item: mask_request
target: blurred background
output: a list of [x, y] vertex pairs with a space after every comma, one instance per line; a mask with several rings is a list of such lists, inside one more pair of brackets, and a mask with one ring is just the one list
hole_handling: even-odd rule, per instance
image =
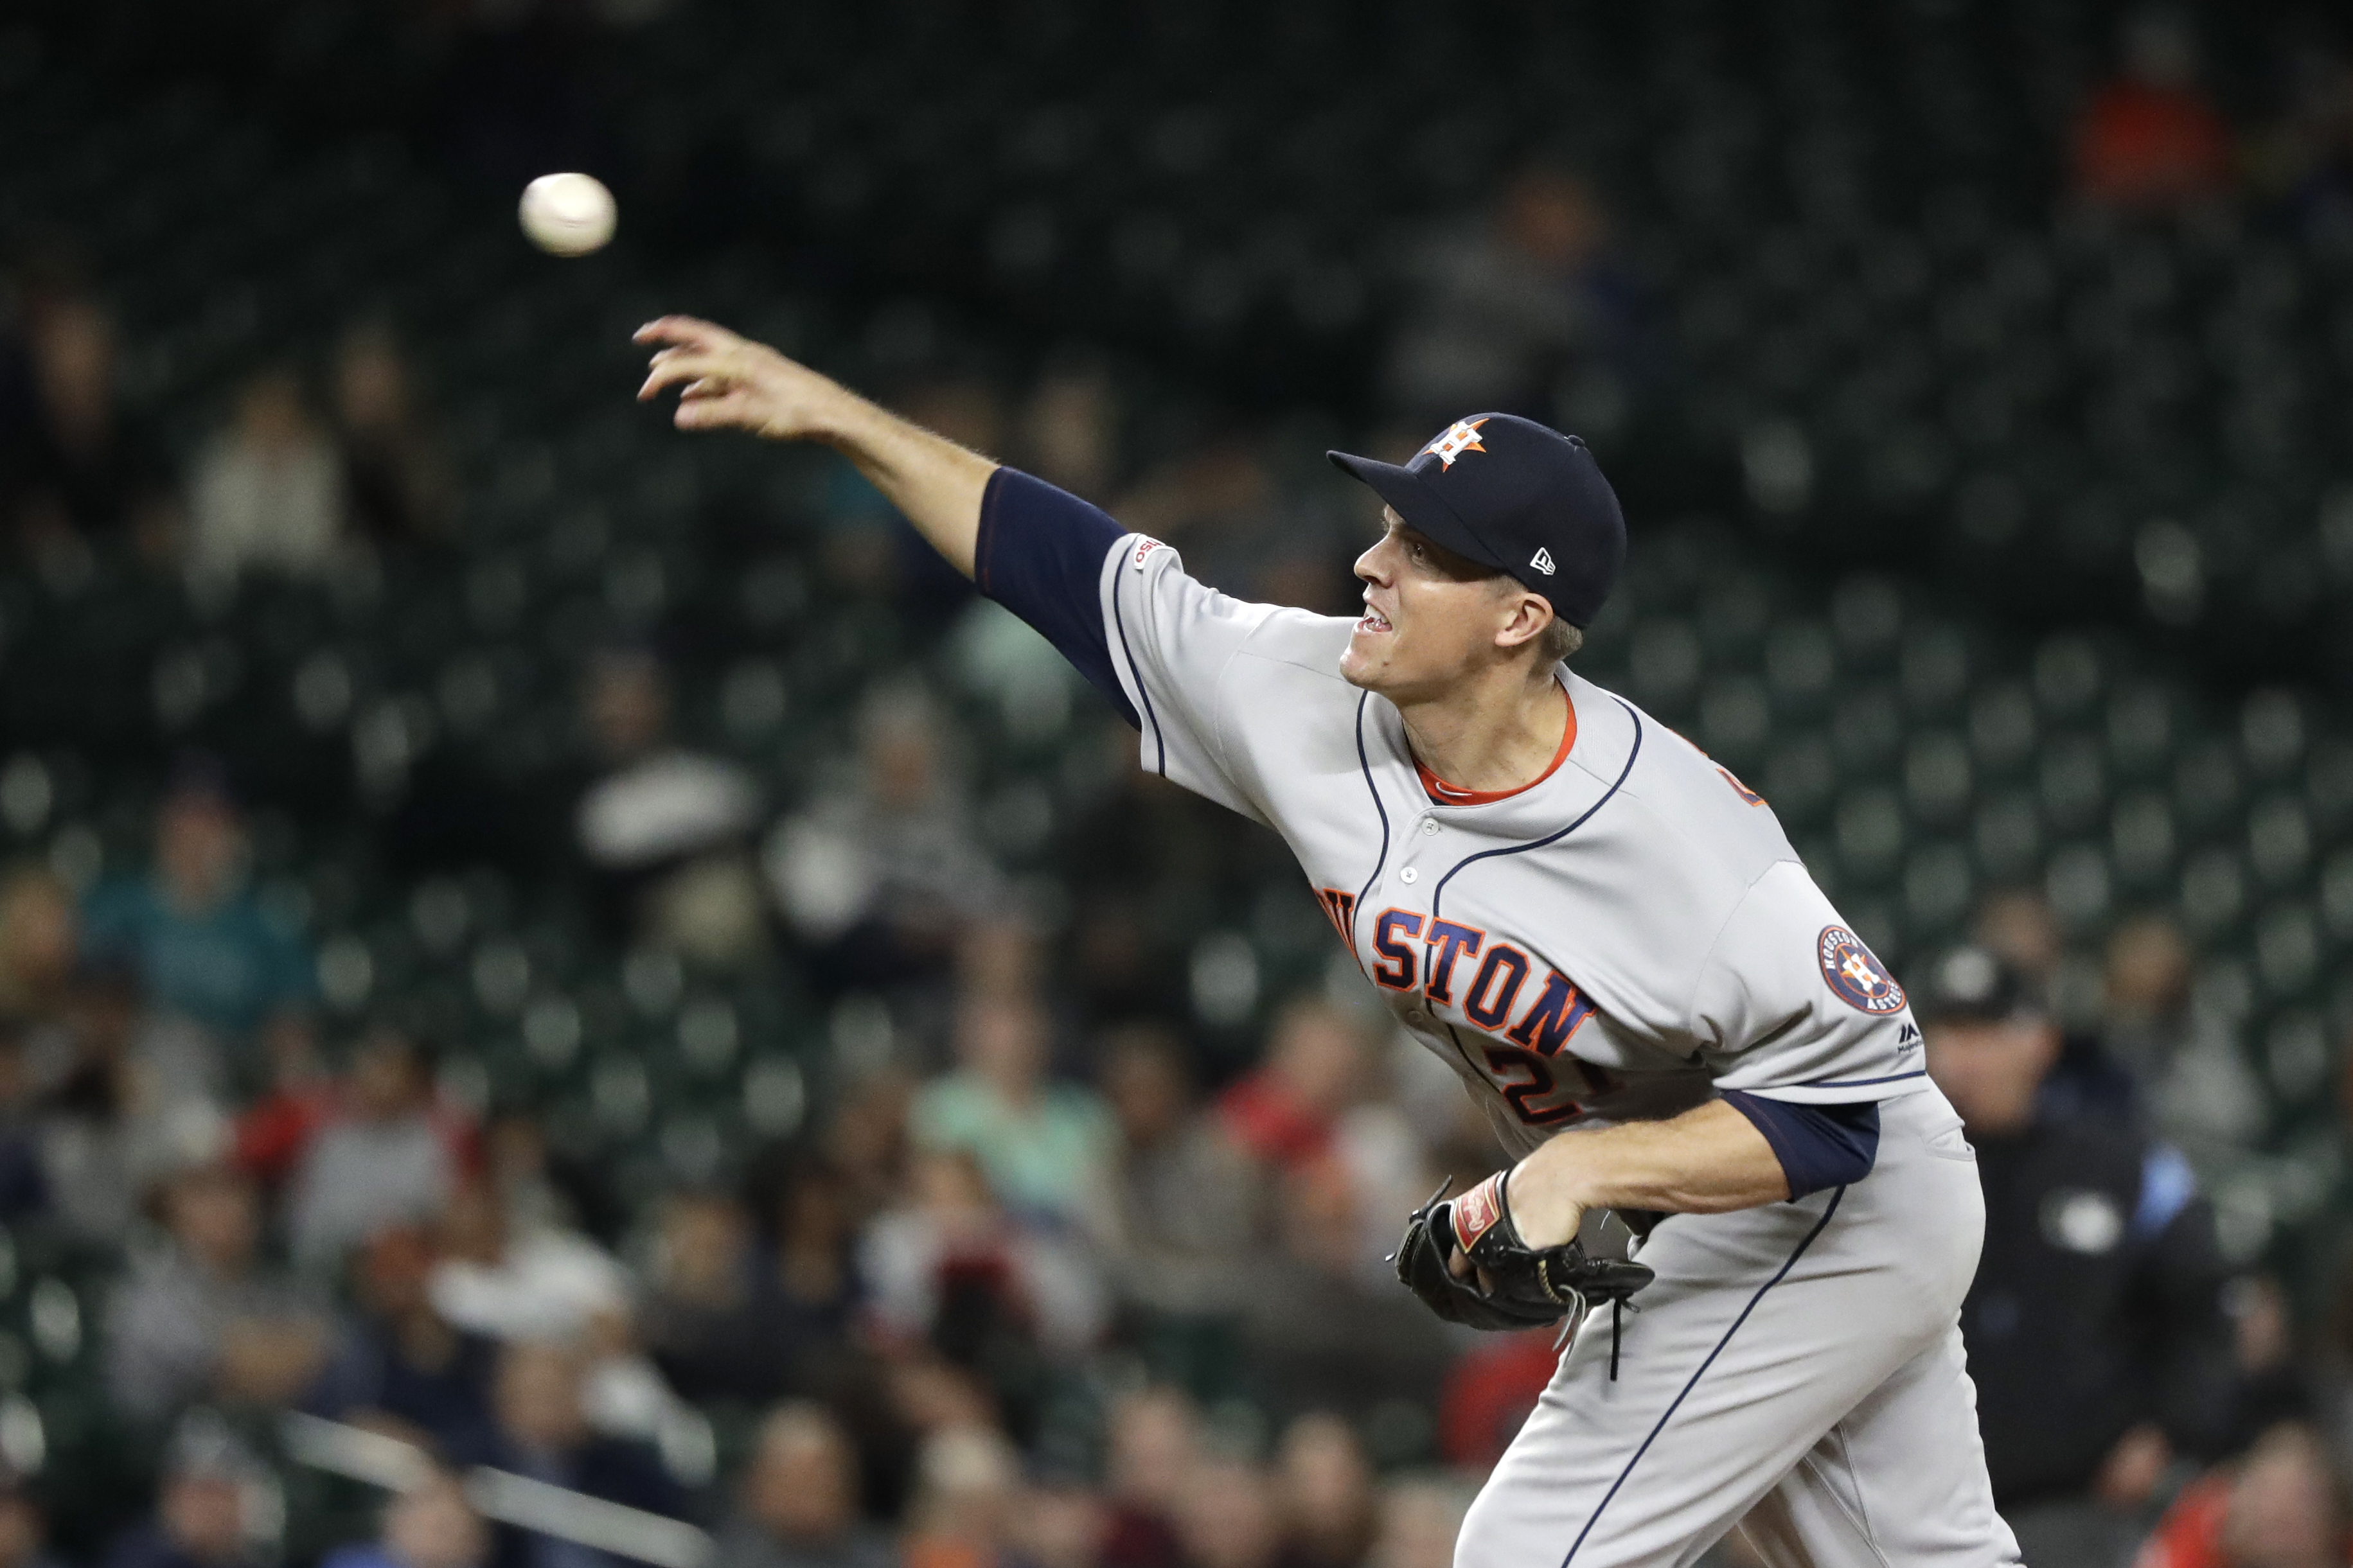
[[[1605, 5], [727, 3], [723, 0], [16, 0], [0, 37], [0, 1567], [1445, 1568], [1459, 1512], [1550, 1372], [1551, 1338], [1460, 1335], [1428, 1319], [1381, 1261], [1408, 1207], [1499, 1159], [1451, 1077], [1388, 1030], [1279, 842], [1137, 772], [1133, 736], [1028, 629], [972, 595], [847, 466], [822, 453], [679, 437], [634, 392], [633, 327], [664, 310], [713, 315], [1181, 546], [1191, 571], [1232, 593], [1345, 612], [1372, 503], [1323, 463], [1327, 445], [1402, 456], [1466, 410], [1516, 409], [1589, 439], [1633, 519], [1630, 574], [1579, 659], [1760, 790], [1844, 913], [1935, 1016], [1930, 1051], [1982, 1152], [1992, 1236], [1965, 1319], [1996, 1485], [2038, 1568], [2344, 1565], [2353, 1373], [2346, 1124], [2353, 970], [2353, 38], [2340, 7], [2004, 0]], [[532, 251], [513, 216], [525, 180], [585, 168], [618, 194], [618, 239], [575, 261]]]

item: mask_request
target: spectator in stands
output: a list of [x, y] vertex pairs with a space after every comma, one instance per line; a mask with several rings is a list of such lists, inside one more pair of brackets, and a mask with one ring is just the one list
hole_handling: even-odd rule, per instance
[[198, 458], [193, 485], [188, 563], [192, 571], [206, 578], [232, 578], [258, 569], [297, 578], [318, 578], [330, 568], [343, 539], [347, 504], [342, 460], [315, 417], [296, 371], [280, 364], [257, 373], [239, 391], [232, 421], [207, 446]]
[[1181, 1390], [1159, 1384], [1137, 1390], [1117, 1398], [1108, 1413], [1106, 1488], [1111, 1510], [1102, 1552], [1103, 1568], [1178, 1568], [1183, 1548], [1176, 1532], [1190, 1479], [1202, 1460], [1199, 1413]]
[[1103, 1568], [1102, 1553], [1109, 1514], [1100, 1495], [1073, 1477], [1055, 1472], [1034, 1479], [1022, 1489], [1014, 1507], [1008, 1535], [1012, 1556], [1028, 1568]]
[[1361, 533], [1345, 513], [1320, 509], [1311, 498], [1283, 494], [1277, 485], [1253, 432], [1238, 432], [1213, 439], [1154, 470], [1113, 508], [1124, 524], [1169, 542], [1184, 552], [1188, 572], [1234, 596], [1336, 613], [1352, 598], [1346, 563], [1364, 547]]
[[549, 1230], [575, 1230], [593, 1235], [610, 1235], [618, 1227], [612, 1197], [593, 1163], [551, 1152], [539, 1118], [522, 1108], [511, 1106], [493, 1112], [483, 1132], [485, 1178], [494, 1191], [510, 1227], [520, 1234]]
[[1256, 1468], [1229, 1459], [1208, 1459], [1198, 1467], [1187, 1484], [1177, 1526], [1186, 1550], [1186, 1568], [1277, 1568], [1282, 1553], [1282, 1520], [1273, 1489], [1267, 1476]]
[[267, 1270], [259, 1258], [260, 1217], [251, 1181], [226, 1165], [209, 1163], [182, 1172], [164, 1187], [160, 1203], [170, 1245], [157, 1255], [136, 1258], [107, 1307], [107, 1377], [119, 1409], [146, 1422], [159, 1422], [202, 1398], [265, 1405], [288, 1403], [308, 1385], [322, 1363], [327, 1344], [325, 1318], [311, 1300]]
[[2108, 943], [2105, 976], [2105, 1011], [2108, 1025], [2102, 1045], [2105, 1058], [2129, 1071], [2138, 1089], [2135, 1106], [2161, 1138], [2181, 1149], [2200, 1170], [2211, 1170], [2243, 1153], [2268, 1126], [2269, 1110], [2263, 1085], [2250, 1068], [2232, 1029], [2191, 1006], [2191, 953], [2179, 929], [2163, 916], [2146, 916], [2121, 924]]
[[338, 1114], [338, 1086], [321, 1058], [314, 1032], [300, 1016], [281, 1015], [264, 1031], [262, 1045], [269, 1076], [261, 1093], [237, 1114], [234, 1128], [234, 1161], [273, 1196], [282, 1191], [299, 1168], [318, 1131]]
[[2296, 1318], [2286, 1286], [2276, 1274], [2263, 1272], [2240, 1275], [2224, 1298], [2232, 1325], [2234, 1360], [2240, 1378], [2233, 1443], [2242, 1443], [2284, 1422], [2315, 1423], [2327, 1419], [2326, 1389], [2298, 1338]]
[[1074, 358], [1050, 366], [1032, 389], [1019, 416], [1020, 464], [1029, 471], [1071, 493], [1106, 505], [1119, 468], [1119, 405], [1113, 379], [1101, 363]]
[[850, 1075], [822, 1135], [825, 1160], [841, 1180], [846, 1209], [856, 1226], [898, 1202], [904, 1189], [910, 1152], [908, 1133], [909, 1111], [921, 1081], [900, 1063], [865, 1064]]
[[29, 862], [11, 868], [0, 880], [0, 1017], [28, 1023], [52, 1016], [63, 1005], [80, 947], [79, 918], [70, 889], [47, 867]]
[[311, 1140], [289, 1187], [286, 1221], [297, 1264], [325, 1278], [338, 1271], [347, 1250], [386, 1226], [423, 1221], [441, 1212], [467, 1173], [470, 1130], [437, 1107], [430, 1054], [419, 1042], [396, 1028], [378, 1025], [354, 1048], [333, 1116]]
[[372, 1236], [354, 1261], [353, 1288], [358, 1311], [340, 1328], [332, 1352], [303, 1401], [307, 1409], [327, 1417], [406, 1429], [446, 1462], [460, 1466], [487, 1462], [496, 1448], [491, 1394], [497, 1352], [491, 1341], [455, 1328], [434, 1309], [427, 1289], [433, 1258], [431, 1237], [415, 1226], [396, 1226]]
[[28, 314], [26, 339], [36, 403], [13, 479], [16, 525], [37, 551], [55, 548], [71, 539], [84, 547], [132, 538], [152, 555], [168, 549], [177, 519], [171, 468], [153, 432], [122, 407], [116, 384], [116, 333], [107, 310], [83, 293], [69, 291], [49, 298]]
[[[2042, 1092], [2049, 1111], [2128, 1122], [2148, 1118], [2152, 1089], [2158, 1090], [2189, 1034], [2188, 1024], [2189, 952], [2177, 927], [2163, 916], [2148, 915], [2126, 920], [2110, 935], [2105, 951], [2101, 1026], [2097, 1031], [2072, 1031], [2066, 1036], [2059, 1062], [2047, 1078]], [[2178, 1141], [2181, 1128], [2165, 1125], [2159, 1129]]]
[[505, 1342], [558, 1342], [574, 1346], [585, 1363], [584, 1395], [589, 1421], [600, 1432], [619, 1436], [650, 1436], [676, 1412], [676, 1395], [634, 1339], [632, 1278], [617, 1260], [584, 1235], [556, 1226], [512, 1224], [496, 1188], [477, 1180], [460, 1188], [441, 1214], [441, 1255], [428, 1286], [430, 1300], [444, 1320], [465, 1331]]
[[662, 1205], [653, 1277], [641, 1319], [641, 1334], [649, 1353], [681, 1396], [697, 1403], [717, 1399], [766, 1402], [785, 1390], [797, 1344], [786, 1334], [754, 1246], [754, 1226], [742, 1203], [724, 1192], [690, 1190], [670, 1194]]
[[612, 935], [675, 951], [719, 968], [741, 964], [757, 951], [762, 939], [760, 897], [745, 839], [760, 816], [759, 790], [747, 772], [731, 761], [681, 747], [671, 737], [669, 680], [658, 658], [644, 649], [609, 650], [592, 662], [585, 691], [586, 721], [602, 773], [579, 803], [575, 822], [579, 848], [600, 877], [604, 924]]
[[153, 1517], [119, 1536], [104, 1557], [104, 1568], [242, 1568], [265, 1563], [273, 1523], [255, 1514], [254, 1503], [263, 1472], [260, 1463], [216, 1420], [192, 1420], [185, 1424], [166, 1450]]
[[[557, 1342], [522, 1341], [508, 1345], [501, 1353], [494, 1389], [500, 1443], [499, 1467], [538, 1480], [643, 1510], [676, 1517], [684, 1515], [684, 1497], [649, 1444], [598, 1435], [590, 1423], [584, 1398], [588, 1359], [579, 1346]], [[501, 1530], [495, 1559], [501, 1568], [580, 1568], [625, 1561], [543, 1536]]]
[[1259, 1264], [1240, 1326], [1246, 1374], [1258, 1400], [1280, 1411], [1329, 1410], [1361, 1419], [1384, 1400], [1434, 1403], [1449, 1354], [1443, 1325], [1399, 1296], [1393, 1280], [1375, 1281], [1362, 1267], [1360, 1195], [1345, 1163], [1330, 1157], [1292, 1166], [1282, 1176], [1276, 1204], [1277, 1245]]
[[736, 1512], [721, 1532], [712, 1568], [895, 1568], [901, 1558], [888, 1538], [860, 1518], [856, 1457], [839, 1423], [820, 1405], [802, 1403], [780, 1406], [765, 1419], [738, 1486]]
[[601, 1321], [626, 1316], [629, 1306], [629, 1277], [617, 1260], [582, 1234], [553, 1226], [521, 1226], [511, 1223], [498, 1191], [481, 1181], [461, 1186], [440, 1215], [440, 1256], [428, 1288], [434, 1303], [448, 1321], [493, 1340], [578, 1340]]
[[926, 1086], [913, 1103], [909, 1131], [918, 1145], [930, 1150], [968, 1150], [978, 1161], [997, 1195], [1015, 1210], [1064, 1222], [1101, 1216], [1103, 1183], [1113, 1165], [1113, 1126], [1100, 1100], [1090, 1089], [1047, 1077], [1050, 1021], [1032, 996], [967, 994], [957, 1010], [955, 1042], [958, 1070]]
[[48, 1550], [47, 1522], [39, 1504], [27, 1490], [25, 1479], [11, 1467], [0, 1466], [0, 1568], [58, 1568], [58, 1561]]
[[1557, 1368], [1559, 1357], [1552, 1330], [1539, 1330], [1518, 1332], [1484, 1334], [1455, 1358], [1447, 1369], [1439, 1409], [1438, 1451], [1446, 1463], [1466, 1473], [1483, 1474], [1493, 1468], [1525, 1424]]
[[2106, 1048], [2111, 1056], [2140, 1080], [2152, 1081], [2161, 1077], [2182, 1045], [2188, 1032], [2191, 957], [2187, 942], [2175, 923], [2162, 916], [2147, 915], [2123, 921], [2109, 937], [2105, 952], [2103, 1012], [2106, 1022]]
[[1973, 941], [2013, 970], [2038, 997], [2045, 997], [2053, 971], [2067, 947], [2050, 901], [2038, 887], [2014, 885], [1992, 889], [1978, 903], [1971, 921]]
[[1513, 175], [1484, 218], [1440, 232], [1409, 255], [1405, 279], [1409, 295], [1388, 348], [1383, 383], [1392, 412], [1406, 424], [1433, 430], [1442, 422], [1484, 409], [1503, 409], [1555, 423], [1555, 389], [1582, 375], [1606, 374], [1624, 387], [1641, 378], [1644, 352], [1636, 290], [1616, 255], [1609, 216], [1589, 182], [1569, 169], [1536, 163]]
[[1354, 1431], [1345, 1422], [1324, 1413], [1301, 1415], [1285, 1430], [1276, 1457], [1275, 1479], [1284, 1530], [1283, 1568], [1359, 1568], [1372, 1543], [1377, 1524], [1372, 1466]]
[[246, 883], [247, 839], [244, 822], [221, 770], [205, 760], [183, 763], [156, 814], [154, 865], [149, 876], [104, 881], [91, 893], [84, 910], [84, 951], [96, 955], [118, 955], [132, 963], [153, 1006], [188, 1017], [237, 1047], [277, 1014], [307, 1012], [316, 993], [311, 955], [300, 939], [266, 913]]
[[2088, 203], [2128, 213], [2164, 214], [2190, 208], [2226, 196], [2232, 184], [2231, 131], [2198, 83], [2199, 48], [2192, 18], [2187, 11], [2153, 5], [2127, 17], [2123, 27], [2123, 71], [2099, 89], [2083, 110], [2071, 134], [2074, 192]]
[[1341, 1118], [1364, 1090], [1372, 1063], [1362, 1031], [1349, 1015], [1316, 995], [1303, 995], [1288, 1003], [1277, 1016], [1262, 1062], [1232, 1084], [1218, 1100], [1217, 1113], [1230, 1136], [1247, 1152], [1271, 1169], [1289, 1171], [1321, 1161], [1330, 1153]]
[[1018, 1502], [1019, 1457], [1007, 1439], [992, 1426], [964, 1424], [933, 1433], [923, 1442], [917, 1459], [917, 1485], [903, 1555], [906, 1568], [1017, 1568], [1006, 1549], [1014, 1532], [1013, 1511]]
[[850, 1186], [840, 1172], [823, 1160], [803, 1157], [790, 1161], [773, 1205], [775, 1289], [766, 1295], [773, 1333], [787, 1374], [801, 1390], [817, 1391], [828, 1386], [850, 1343], [861, 1289], [854, 1268], [855, 1226]]
[[830, 989], [877, 989], [936, 976], [946, 967], [960, 931], [968, 921], [1001, 910], [1003, 878], [982, 848], [944, 743], [945, 718], [921, 687], [893, 684], [871, 692], [860, 709], [857, 776], [824, 792], [772, 832], [763, 852], [771, 889], [792, 926], [818, 950], [816, 974]]
[[336, 432], [342, 452], [343, 486], [356, 532], [378, 546], [393, 546], [439, 538], [448, 529], [453, 495], [446, 456], [415, 405], [409, 368], [393, 331], [379, 321], [353, 326], [339, 344], [332, 377]]
[[2353, 217], [2353, 56], [2346, 53], [2343, 40], [2310, 33], [2287, 41], [2284, 68], [2286, 101], [2282, 116], [2259, 137], [2251, 151], [2252, 171], [2265, 191], [2315, 236], [2337, 231]]
[[380, 1537], [376, 1542], [338, 1548], [322, 1559], [322, 1568], [481, 1568], [490, 1556], [491, 1540], [489, 1529], [471, 1505], [456, 1476], [438, 1470], [429, 1478], [396, 1495], [384, 1508]]
[[2030, 1561], [2113, 1561], [2127, 1550], [2172, 1453], [2211, 1454], [2230, 1434], [2235, 1396], [2232, 1339], [2221, 1300], [2226, 1279], [2209, 1211], [2184, 1161], [2170, 1150], [2108, 1122], [2059, 1118], [2040, 1108], [2037, 1094], [2060, 1051], [2059, 1031], [2001, 960], [1984, 949], [1962, 948], [1938, 961], [1917, 993], [1930, 1073], [1964, 1119], [1987, 1194], [1985, 1256], [1961, 1314], [1996, 1498]]
[[1262, 1237], [1263, 1173], [1217, 1119], [1197, 1113], [1181, 1042], [1166, 1028], [1144, 1024], [1114, 1031], [1098, 1047], [1103, 1089], [1119, 1131], [1117, 1206], [1110, 1236], [1118, 1290], [1126, 1300], [1149, 1310], [1179, 1314], [1213, 1314], [1235, 1310], [1246, 1299], [1250, 1284], [1250, 1252]]
[[185, 1027], [149, 1014], [135, 973], [121, 959], [100, 956], [79, 975], [64, 1016], [65, 1058], [54, 1065], [55, 1079], [38, 1101], [37, 1131], [44, 1181], [56, 1213], [68, 1229], [86, 1238], [111, 1243], [125, 1236], [152, 1182], [190, 1161], [213, 1159], [225, 1133], [218, 1110], [200, 1093], [182, 1098], [170, 1091], [189, 1075], [153, 1070], [185, 1059], [197, 1045]]
[[1230, 879], [1235, 843], [1212, 805], [1135, 763], [1135, 732], [1113, 721], [1098, 731], [1099, 770], [1113, 782], [1098, 800], [1073, 817], [1057, 847], [1075, 909], [1069, 928], [1070, 982], [1091, 1017], [1182, 1016], [1188, 1005], [1186, 946], [1160, 925], [1154, 912], [1200, 898]]
[[885, 1332], [902, 1343], [932, 1342], [952, 1360], [971, 1366], [997, 1355], [1070, 1354], [1092, 1345], [1105, 1322], [1104, 1293], [1083, 1247], [1061, 1230], [1021, 1223], [996, 1201], [975, 1153], [960, 1148], [923, 1153], [913, 1163], [908, 1202], [875, 1219], [867, 1228], [860, 1252], [860, 1273], [871, 1287], [872, 1316]]
[[2266, 1432], [2240, 1464], [2212, 1472], [2182, 1489], [2135, 1560], [2134, 1568], [2339, 1568], [2348, 1559], [2348, 1513], [2340, 1479], [2323, 1444], [2307, 1426], [2285, 1423]]
[[1408, 1478], [1390, 1482], [1381, 1496], [1379, 1530], [1365, 1568], [1452, 1568], [1454, 1544], [1469, 1503], [1469, 1490], [1458, 1482], [1440, 1479]]
[[0, 1224], [14, 1223], [46, 1210], [49, 1201], [47, 1173], [38, 1125], [34, 1113], [35, 1094], [24, 1024], [7, 1015], [0, 1013]]

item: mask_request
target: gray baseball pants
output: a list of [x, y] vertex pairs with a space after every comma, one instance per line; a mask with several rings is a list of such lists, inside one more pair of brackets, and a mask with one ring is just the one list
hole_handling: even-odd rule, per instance
[[2021, 1562], [2014, 1538], [1993, 1507], [1957, 1317], [1983, 1242], [1984, 1209], [1974, 1159], [1947, 1100], [1926, 1086], [1881, 1106], [1882, 1133], [1873, 1172], [1852, 1186], [1735, 1214], [1667, 1217], [1636, 1252], [1657, 1276], [1621, 1319], [1617, 1376], [1610, 1378], [1611, 1320], [1606, 1308], [1581, 1324], [1542, 1399], [1469, 1512], [1456, 1547], [1456, 1568], [1686, 1568], [1737, 1524], [1771, 1568], [2002, 1568]]

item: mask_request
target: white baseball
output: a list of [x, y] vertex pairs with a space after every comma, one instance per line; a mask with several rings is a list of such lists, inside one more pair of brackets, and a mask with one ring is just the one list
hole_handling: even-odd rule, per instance
[[537, 247], [554, 255], [573, 258], [596, 251], [610, 239], [617, 223], [617, 205], [609, 190], [595, 177], [579, 172], [545, 174], [530, 182], [522, 197], [519, 212], [522, 230]]

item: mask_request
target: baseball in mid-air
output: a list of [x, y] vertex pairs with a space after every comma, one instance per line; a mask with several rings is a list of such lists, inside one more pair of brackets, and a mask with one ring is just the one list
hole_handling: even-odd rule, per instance
[[518, 212], [523, 232], [540, 249], [557, 256], [575, 257], [593, 253], [608, 242], [616, 227], [617, 207], [612, 193], [593, 175], [581, 173], [558, 173], [537, 177], [525, 187]]

